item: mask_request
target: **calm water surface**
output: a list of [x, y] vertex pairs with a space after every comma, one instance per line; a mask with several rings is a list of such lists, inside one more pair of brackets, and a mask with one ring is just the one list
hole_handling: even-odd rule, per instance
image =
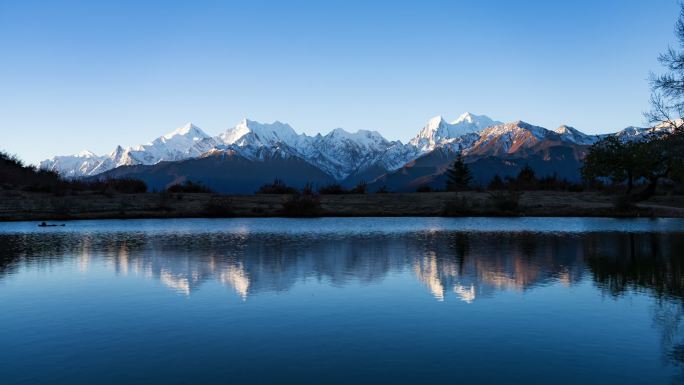
[[79, 221], [56, 228], [38, 228], [35, 223], [0, 223], [0, 384], [59, 384], [330, 383], [605, 384], [684, 384], [684, 220], [641, 220], [529, 218], [515, 219], [358, 218], [330, 219], [270, 219]]

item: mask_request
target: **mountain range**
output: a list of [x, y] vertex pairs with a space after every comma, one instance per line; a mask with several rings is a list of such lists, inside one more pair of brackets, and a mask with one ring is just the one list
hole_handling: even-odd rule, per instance
[[[210, 136], [197, 126], [189, 123], [146, 144], [124, 148], [118, 145], [109, 155], [97, 155], [87, 150], [74, 155], [56, 156], [40, 163], [39, 168], [55, 171], [67, 178], [133, 177], [145, 180], [150, 188], [160, 190], [172, 184], [190, 180], [203, 183], [220, 193], [252, 193], [262, 184], [278, 178], [298, 188], [308, 182], [319, 184], [338, 183], [348, 186], [364, 181], [376, 188], [384, 186], [393, 191], [412, 191], [424, 184], [440, 189], [444, 184], [444, 173], [457, 154], [462, 153], [473, 171], [476, 184], [485, 184], [495, 175], [505, 176], [514, 175], [525, 165], [533, 167], [539, 176], [555, 174], [560, 178], [578, 180], [582, 160], [589, 146], [601, 138], [564, 125], [552, 130], [522, 122], [501, 123], [483, 115], [465, 113], [450, 123], [440, 116], [430, 119], [408, 143], [388, 140], [376, 131], [359, 130], [353, 133], [337, 128], [326, 134], [309, 135], [298, 133], [289, 125], [278, 121], [266, 124], [246, 119], [216, 136]], [[630, 127], [613, 134], [626, 140], [644, 135], [649, 129]]]

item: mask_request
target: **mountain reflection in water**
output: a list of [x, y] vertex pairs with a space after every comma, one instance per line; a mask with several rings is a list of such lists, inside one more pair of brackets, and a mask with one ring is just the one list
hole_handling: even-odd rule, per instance
[[[143, 231], [113, 232], [33, 232], [0, 234], [0, 283], [26, 271], [50, 271], [55, 267], [71, 264], [73, 268], [86, 274], [95, 267], [103, 268], [119, 277], [141, 277], [157, 281], [182, 296], [192, 297], [210, 282], [217, 282], [229, 289], [225, 296], [237, 296], [246, 303], [263, 294], [286, 293], [311, 280], [333, 287], [382, 285], [393, 276], [407, 277], [400, 284], [405, 288], [413, 283], [424, 296], [423, 301], [458, 302], [467, 309], [506, 293], [528, 294], [545, 287], [576, 288], [588, 284], [608, 299], [618, 299], [636, 294], [650, 298], [653, 303], [652, 323], [657, 332], [664, 362], [680, 366], [684, 361], [684, 345], [680, 328], [684, 306], [684, 234], [677, 232], [635, 232], [540, 233], [532, 232], [465, 232], [440, 230], [379, 234], [306, 234], [233, 232], [183, 233], [151, 233]], [[400, 292], [391, 291], [389, 295], [400, 296]], [[682, 378], [676, 376], [673, 381], [681, 382]]]
[[19, 266], [42, 267], [72, 258], [83, 272], [95, 261], [103, 262], [118, 274], [134, 274], [156, 279], [180, 293], [190, 295], [209, 280], [215, 280], [231, 288], [244, 299], [268, 291], [287, 291], [300, 280], [310, 279], [327, 280], [334, 285], [343, 285], [352, 280], [364, 283], [380, 282], [389, 272], [410, 270], [435, 298], [441, 301], [453, 296], [469, 303], [499, 291], [522, 291], [554, 282], [570, 285], [581, 280], [586, 273], [606, 294], [617, 296], [631, 290], [646, 290], [659, 298], [683, 299], [684, 293], [684, 256], [684, 236], [679, 233], [593, 233], [581, 234], [429, 232], [398, 236], [314, 236], [279, 234], [236, 234], [226, 233], [154, 235], [132, 232], [81, 235], [77, 233], [27, 234], [0, 234], [0, 278], [12, 274]]

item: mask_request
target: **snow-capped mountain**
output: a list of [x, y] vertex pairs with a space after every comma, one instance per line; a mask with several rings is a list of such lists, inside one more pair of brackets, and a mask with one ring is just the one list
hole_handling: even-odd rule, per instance
[[108, 157], [104, 156], [99, 156], [90, 151], [86, 150], [74, 155], [56, 156], [49, 160], [45, 160], [39, 163], [39, 168], [58, 172], [63, 176], [67, 178], [72, 178], [90, 174], [94, 170]]
[[522, 121], [500, 124], [486, 128], [479, 133], [479, 138], [468, 148], [464, 150], [465, 155], [494, 156], [500, 156], [509, 154], [517, 151], [522, 148], [530, 147], [554, 134], [558, 138], [557, 134], [542, 127], [532, 125]]
[[[589, 146], [589, 139], [584, 137], [582, 133], [568, 127], [553, 131], [521, 121], [491, 126], [475, 133], [466, 134], [451, 142], [437, 147], [432, 151], [425, 153], [395, 172], [386, 173], [375, 180], [368, 187], [372, 190], [383, 186], [393, 191], [410, 192], [424, 185], [436, 189], [444, 188], [446, 181], [445, 173], [458, 153], [463, 154], [476, 184], [487, 185], [496, 174], [500, 177], [514, 177], [525, 166], [530, 166], [539, 177], [555, 175], [559, 179], [579, 180], [581, 163]], [[471, 136], [476, 138], [472, 142], [468, 140]]]
[[675, 126], [679, 127], [683, 124], [681, 120], [676, 121], [672, 123], [664, 122], [653, 127], [640, 127], [630, 126], [614, 134], [616, 136], [622, 140], [629, 141], [635, 140], [639, 140], [650, 135], [652, 135], [667, 132], [672, 132], [675, 128]]
[[373, 131], [360, 130], [352, 134], [338, 127], [325, 135], [317, 135], [311, 138], [299, 148], [301, 155], [309, 162], [338, 180], [342, 180], [354, 172], [365, 169], [378, 161], [379, 157], [387, 151], [393, 144], [377, 132]]
[[594, 136], [588, 135], [572, 127], [564, 125], [560, 125], [554, 132], [560, 135], [563, 140], [569, 141], [577, 144], [584, 145], [591, 145], [595, 143], [599, 140], [599, 136], [595, 135]]
[[139, 146], [139, 150], [147, 152], [156, 152], [159, 159], [170, 160], [174, 157], [184, 157], [188, 150], [201, 140], [211, 137], [198, 127], [191, 123], [187, 124], [166, 135], [156, 139], [149, 145]]
[[467, 112], [451, 123], [447, 123], [445, 119], [441, 116], [437, 116], [431, 119], [409, 143], [424, 152], [434, 150], [437, 146], [442, 146], [466, 135], [478, 132], [488, 127], [494, 126], [502, 123], [483, 115], [475, 115]]
[[614, 135], [624, 140], [628, 140], [631, 138], [637, 138], [642, 136], [646, 133], [652, 129], [632, 126], [629, 126], [618, 132]]
[[145, 145], [139, 145], [134, 148], [125, 150], [120, 161], [116, 165], [130, 165], [141, 164], [148, 165], [155, 164], [161, 161], [172, 161], [185, 159], [191, 157], [189, 151], [197, 142], [210, 137], [198, 127], [190, 123], [186, 124], [170, 133], [160, 137]]
[[246, 119], [244, 119], [235, 126], [226, 130], [216, 138], [224, 144], [241, 146], [248, 145], [258, 146], [271, 145], [278, 143], [283, 143], [295, 147], [300, 139], [307, 135], [301, 134], [297, 134], [290, 125], [276, 121], [270, 124], [264, 124]]
[[[550, 130], [521, 121], [500, 124], [486, 128], [478, 133], [478, 139], [464, 149], [464, 154], [472, 156], [505, 156], [531, 148], [542, 142], [547, 142], [551, 144], [561, 144], [568, 145], [589, 146], [597, 142], [602, 137], [598, 135], [590, 136], [568, 125], [562, 125], [554, 130]], [[613, 135], [620, 135], [622, 131]]]
[[319, 134], [313, 136], [297, 134], [291, 126], [280, 122], [267, 124], [245, 119], [236, 125], [214, 138], [202, 140], [194, 148], [202, 147], [205, 152], [213, 148], [224, 151], [231, 150], [251, 160], [263, 160], [276, 150], [280, 152], [279, 156], [298, 156], [338, 180], [342, 180], [354, 173], [362, 171], [374, 165], [379, 165], [385, 170], [393, 170], [402, 166], [405, 162], [420, 154], [411, 146], [407, 146], [398, 141], [389, 141], [376, 131], [362, 130], [352, 133], [338, 127], [325, 135]]
[[277, 121], [270, 124], [264, 124], [254, 121], [244, 119], [235, 126], [214, 137], [204, 139], [194, 145], [190, 152], [199, 154], [234, 153], [253, 161], [263, 161], [275, 156], [284, 157], [299, 156], [296, 148], [299, 138], [305, 136], [296, 133], [291, 126]]
[[[289, 125], [281, 122], [265, 123], [244, 119], [235, 126], [215, 137], [202, 140], [192, 148], [195, 153], [207, 152], [213, 149], [221, 151], [233, 151], [248, 159], [262, 161], [277, 153], [282, 157], [290, 156], [299, 157], [340, 181], [353, 173], [380, 161], [383, 155], [388, 156], [388, 150], [396, 146], [404, 146], [399, 142], [390, 142], [376, 131], [360, 130], [352, 134], [338, 127], [325, 135], [318, 134], [314, 136], [299, 134]], [[387, 166], [402, 162], [382, 159]], [[406, 152], [398, 152], [395, 156], [402, 156]]]
[[[388, 140], [376, 131], [362, 130], [353, 133], [337, 128], [326, 134], [309, 135], [297, 132], [289, 125], [281, 122], [263, 123], [245, 119], [216, 136], [209, 136], [197, 126], [189, 123], [144, 145], [124, 148], [118, 145], [108, 156], [84, 152], [70, 156], [60, 156], [41, 162], [40, 167], [56, 171], [67, 177], [78, 177], [98, 175], [122, 166], [155, 165], [161, 162], [220, 156], [255, 162], [267, 162], [271, 167], [278, 161], [291, 160], [308, 164], [335, 180], [348, 184], [360, 181], [371, 181], [386, 173], [406, 172], [406, 166], [418, 159], [439, 151], [433, 163], [443, 169], [442, 161], [461, 152], [472, 161], [493, 157], [504, 159], [521, 158], [543, 153], [543, 157], [550, 157], [549, 149], [560, 146], [571, 151], [565, 154], [579, 161], [589, 146], [603, 136], [589, 136], [574, 128], [564, 125], [552, 130], [522, 122], [502, 123], [485, 116], [465, 113], [450, 123], [440, 116], [430, 119], [414, 138], [407, 143]], [[613, 135], [629, 140], [642, 137], [654, 130], [634, 127], [629, 127]]]
[[98, 156], [89, 151], [85, 151], [76, 155], [62, 156], [56, 156], [51, 159], [40, 162], [39, 168], [57, 172], [66, 177], [79, 177], [95, 175], [123, 165], [151, 165], [163, 161], [172, 161], [185, 159], [200, 155], [200, 153], [191, 151], [198, 142], [211, 138], [203, 131], [192, 123], [188, 123], [167, 134], [157, 138], [148, 144], [125, 148], [118, 146], [108, 155]]

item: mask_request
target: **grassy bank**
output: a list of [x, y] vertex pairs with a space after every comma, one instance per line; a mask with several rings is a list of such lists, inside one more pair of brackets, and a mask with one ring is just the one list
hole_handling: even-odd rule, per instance
[[295, 199], [292, 195], [267, 194], [239, 196], [226, 196], [207, 193], [158, 193], [112, 194], [87, 193], [59, 196], [47, 193], [16, 191], [0, 191], [0, 221], [129, 218], [228, 217], [318, 216], [536, 216], [684, 217], [684, 196], [656, 196], [629, 208], [616, 208], [615, 196], [593, 192], [565, 192], [529, 191], [512, 194], [507, 193], [467, 192], [455, 193], [441, 192], [431, 193], [323, 195], [312, 198]]

